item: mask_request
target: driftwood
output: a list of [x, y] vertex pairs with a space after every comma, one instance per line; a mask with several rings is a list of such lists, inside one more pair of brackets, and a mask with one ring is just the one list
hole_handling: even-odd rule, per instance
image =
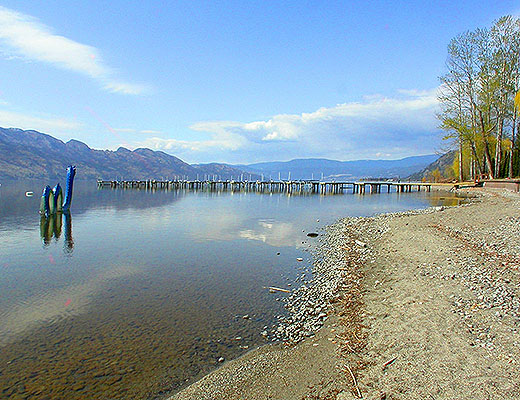
[[346, 365], [345, 366], [350, 374], [351, 378], [352, 376], [353, 383], [355, 387], [359, 398], [363, 398], [360, 390], [358, 386], [357, 381], [352, 371], [349, 367], [350, 366]]
[[269, 289], [270, 292], [273, 293], [277, 291], [279, 292], [290, 293], [290, 290], [274, 287], [265, 287], [263, 288]]
[[393, 358], [383, 364], [383, 369], [384, 369], [393, 363], [397, 358], [397, 356]]
[[365, 248], [367, 247], [367, 244], [361, 241], [357, 240], [355, 240], [355, 243], [359, 246]]

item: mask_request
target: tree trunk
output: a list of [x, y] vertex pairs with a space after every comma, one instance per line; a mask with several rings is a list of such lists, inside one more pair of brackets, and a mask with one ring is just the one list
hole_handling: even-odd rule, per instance
[[475, 173], [478, 173], [478, 175], [481, 175], [483, 172], [482, 168], [480, 164], [479, 159], [476, 148], [475, 143], [476, 142], [471, 141], [470, 145], [473, 157], [473, 161], [474, 161], [476, 168], [476, 172], [474, 167], [473, 172], [474, 175], [473, 178], [475, 178]]
[[483, 142], [484, 152], [484, 162], [487, 168], [487, 172], [488, 172], [490, 178], [492, 179], [494, 178], [493, 167], [489, 151], [489, 144], [487, 138], [487, 133], [485, 127], [484, 120], [482, 114], [483, 113], [479, 110], [480, 123], [481, 127], [481, 133]]
[[513, 158], [515, 143], [515, 137], [516, 133], [515, 129], [516, 125], [516, 110], [513, 115], [512, 124], [512, 132], [511, 145], [509, 161], [508, 177], [511, 178], [513, 177]]
[[459, 138], [459, 182], [463, 182], [464, 181], [463, 172], [463, 143], [462, 138]]
[[495, 167], [494, 169], [495, 173], [496, 178], [500, 178], [501, 169], [502, 149], [503, 126], [503, 120], [501, 117], [498, 122], [497, 140], [496, 144], [495, 159]]

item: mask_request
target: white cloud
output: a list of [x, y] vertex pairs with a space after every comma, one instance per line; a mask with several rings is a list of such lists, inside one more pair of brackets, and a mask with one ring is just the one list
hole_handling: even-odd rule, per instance
[[298, 114], [279, 114], [268, 120], [251, 122], [219, 121], [200, 122], [189, 127], [195, 131], [208, 133], [210, 137], [206, 140], [187, 140], [150, 138], [139, 144], [168, 151], [182, 158], [192, 161], [210, 161], [249, 162], [273, 160], [284, 160], [303, 157], [321, 157], [348, 160], [364, 158], [398, 158], [416, 154], [424, 154], [434, 152], [439, 144], [438, 125], [435, 115], [438, 106], [437, 89], [427, 91], [411, 90], [399, 90], [395, 97], [385, 97], [380, 95], [366, 96], [363, 101], [340, 104], [332, 107], [323, 107], [313, 112]]
[[155, 137], [151, 137], [141, 142], [136, 143], [135, 147], [148, 147], [157, 150], [168, 150], [174, 152], [181, 152], [198, 153], [212, 150], [225, 151], [236, 151], [248, 145], [248, 139], [239, 134], [232, 132], [233, 127], [240, 129], [242, 124], [231, 122], [202, 122], [191, 126], [190, 128], [197, 131], [209, 132], [213, 132], [212, 136], [209, 140], [193, 141], [173, 139], [166, 139]]
[[36, 129], [45, 132], [50, 132], [72, 130], [76, 129], [81, 125], [76, 122], [60, 118], [44, 118], [10, 111], [0, 110], [0, 126], [5, 127], [12, 127], [29, 130]]
[[131, 94], [139, 94], [146, 90], [146, 86], [122, 82], [114, 78], [114, 71], [104, 63], [98, 50], [94, 47], [76, 42], [68, 38], [52, 33], [51, 29], [32, 17], [0, 6], [0, 41], [2, 45], [2, 53], [5, 58], [19, 57], [23, 59], [49, 63], [60, 68], [66, 69], [86, 75], [100, 82], [104, 89], [114, 93]]
[[139, 84], [134, 84], [121, 82], [117, 82], [113, 81], [114, 82], [109, 82], [104, 85], [104, 88], [109, 91], [115, 93], [134, 95], [145, 93], [149, 91], [149, 87], [145, 85]]

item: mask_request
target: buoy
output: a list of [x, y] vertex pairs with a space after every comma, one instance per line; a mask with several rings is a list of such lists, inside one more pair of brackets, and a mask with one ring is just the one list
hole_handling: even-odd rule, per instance
[[27, 191], [26, 193], [25, 191], [25, 196], [27, 197], [31, 197], [35, 194], [31, 191]]

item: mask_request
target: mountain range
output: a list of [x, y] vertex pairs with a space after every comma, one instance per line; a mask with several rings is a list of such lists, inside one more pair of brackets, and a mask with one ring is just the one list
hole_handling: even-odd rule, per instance
[[431, 163], [438, 159], [438, 155], [425, 155], [409, 157], [398, 160], [368, 160], [342, 161], [323, 159], [297, 159], [286, 162], [268, 162], [245, 165], [236, 165], [237, 168], [269, 178], [278, 179], [278, 178], [285, 179], [307, 179], [348, 180], [374, 178], [404, 178], [426, 167]]
[[217, 163], [191, 165], [174, 156], [162, 152], [144, 148], [132, 150], [121, 147], [116, 150], [94, 150], [84, 143], [74, 139], [64, 142], [49, 135], [32, 130], [23, 130], [15, 128], [0, 128], [0, 180], [23, 179], [43, 179], [54, 180], [64, 176], [67, 165], [76, 165], [78, 170], [77, 179], [102, 179], [106, 180], [123, 179], [130, 180], [183, 178], [192, 179], [210, 177], [218, 177], [222, 179], [237, 179], [242, 176], [246, 179], [279, 179], [308, 179], [325, 179], [350, 180], [364, 178], [390, 178], [405, 177], [422, 170], [439, 158], [435, 155], [409, 157], [399, 160], [374, 160], [340, 161], [324, 159], [300, 159], [284, 162], [269, 162], [244, 165], [233, 165]]
[[49, 135], [32, 130], [24, 130], [12, 128], [0, 128], [0, 179], [54, 179], [64, 176], [67, 165], [77, 165], [77, 179], [96, 179], [113, 180], [121, 178], [131, 180], [184, 178], [189, 179], [203, 179], [205, 175], [218, 175], [227, 180], [232, 176], [237, 177], [244, 172], [226, 164], [210, 164], [198, 166], [193, 166], [178, 158], [160, 151], [155, 151], [145, 148], [136, 149], [132, 151], [120, 146], [116, 151], [92, 149], [84, 143], [73, 139], [65, 143]]
[[457, 154], [457, 150], [451, 150], [439, 157], [439, 158], [423, 169], [411, 175], [409, 179], [413, 181], [420, 181], [424, 178], [425, 179], [431, 179], [432, 175], [435, 170], [439, 170], [440, 174], [444, 177], [448, 178], [454, 175], [449, 172], [453, 166], [454, 161]]

